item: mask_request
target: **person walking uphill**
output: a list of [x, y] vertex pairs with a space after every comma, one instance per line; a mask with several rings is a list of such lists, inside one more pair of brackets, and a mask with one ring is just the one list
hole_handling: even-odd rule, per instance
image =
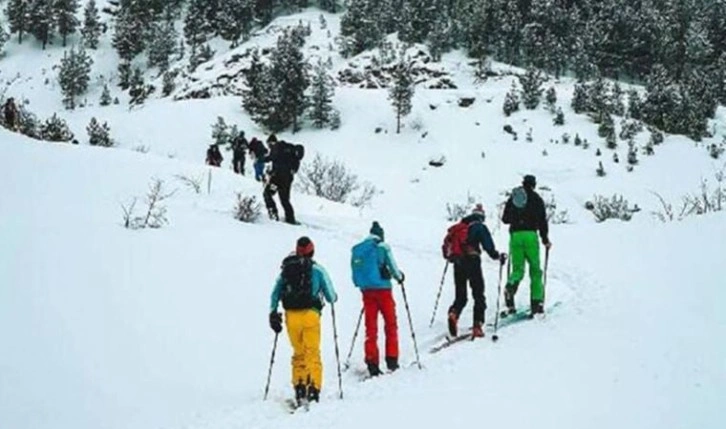
[[391, 277], [401, 284], [405, 278], [404, 273], [398, 268], [390, 248], [384, 241], [384, 231], [378, 222], [373, 222], [369, 236], [352, 248], [351, 266], [354, 285], [361, 290], [364, 308], [366, 337], [365, 342], [365, 362], [372, 377], [382, 374], [379, 365], [380, 356], [377, 343], [378, 327], [378, 313], [382, 314], [384, 320], [385, 344], [385, 361], [389, 371], [394, 371], [399, 368], [398, 359], [399, 355], [398, 338], [398, 331], [395, 306], [392, 291]]
[[5, 127], [12, 131], [18, 131], [18, 124], [19, 112], [17, 107], [13, 99], [15, 98], [9, 97], [3, 106], [3, 112]]
[[467, 302], [467, 283], [470, 285], [474, 301], [473, 316], [472, 337], [484, 337], [483, 325], [485, 321], [486, 300], [484, 295], [485, 287], [480, 256], [482, 249], [494, 260], [498, 260], [503, 264], [506, 259], [506, 254], [497, 252], [489, 230], [484, 223], [485, 217], [485, 212], [481, 204], [477, 204], [470, 215], [465, 217], [458, 223], [449, 228], [443, 246], [444, 257], [454, 264], [455, 299], [449, 309], [448, 316], [448, 324], [449, 332], [452, 337], [457, 337], [458, 323], [461, 313]]
[[245, 137], [244, 131], [240, 131], [239, 135], [235, 137], [232, 143], [233, 153], [233, 158], [232, 163], [234, 172], [238, 174], [245, 175], [245, 169], [246, 153], [248, 149], [248, 143]]
[[285, 310], [285, 325], [293, 349], [292, 364], [292, 381], [296, 400], [299, 406], [306, 401], [314, 401], [318, 402], [323, 380], [323, 372], [320, 349], [321, 333], [320, 319], [323, 306], [323, 298], [332, 304], [337, 301], [337, 296], [326, 270], [312, 259], [314, 255], [314, 243], [307, 237], [302, 236], [297, 241], [295, 252], [282, 261], [281, 273], [276, 280], [271, 297], [269, 321], [271, 329], [278, 334], [282, 329], [282, 316], [277, 310], [280, 299]]
[[514, 189], [511, 196], [506, 203], [503, 214], [502, 221], [510, 226], [510, 240], [511, 272], [505, 290], [505, 306], [510, 314], [516, 312], [514, 298], [517, 291], [519, 284], [524, 278], [524, 270], [525, 260], [528, 264], [531, 285], [530, 292], [531, 315], [544, 313], [543, 307], [545, 295], [540, 264], [540, 250], [537, 234], [538, 230], [543, 244], [548, 250], [551, 245], [548, 234], [548, 226], [544, 202], [538, 193], [534, 190], [536, 186], [536, 178], [531, 175], [525, 175], [522, 186]]
[[263, 196], [270, 217], [275, 220], [279, 220], [279, 217], [276, 204], [272, 197], [276, 191], [279, 193], [280, 202], [283, 207], [285, 214], [285, 223], [297, 224], [293, 208], [290, 202], [290, 194], [294, 175], [298, 170], [300, 166], [300, 162], [304, 155], [304, 147], [301, 145], [297, 145], [278, 140], [273, 133], [268, 139], [268, 143], [270, 147], [270, 153], [263, 160], [272, 164], [269, 180], [264, 189]]

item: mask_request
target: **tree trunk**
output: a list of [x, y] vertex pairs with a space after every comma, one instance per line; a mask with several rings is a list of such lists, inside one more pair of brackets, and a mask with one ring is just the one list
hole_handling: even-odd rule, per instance
[[22, 37], [23, 33], [22, 29], [18, 31], [18, 44], [22, 44]]
[[63, 35], [63, 39], [62, 46], [65, 47], [66, 47], [67, 38], [67, 34], [65, 32]]
[[401, 117], [400, 108], [398, 108], [397, 111], [397, 134], [400, 134], [400, 122]]

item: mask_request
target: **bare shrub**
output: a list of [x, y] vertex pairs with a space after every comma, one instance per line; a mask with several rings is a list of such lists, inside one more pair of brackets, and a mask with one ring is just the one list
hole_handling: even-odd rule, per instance
[[652, 215], [662, 222], [671, 222], [675, 220], [682, 220], [685, 216], [688, 209], [688, 205], [684, 199], [681, 206], [676, 210], [671, 203], [667, 202], [661, 195], [655, 192], [651, 192], [658, 198], [661, 207], [657, 210], [651, 212]]
[[619, 219], [625, 221], [630, 221], [634, 213], [640, 210], [636, 205], [631, 208], [628, 202], [623, 196], [616, 194], [609, 198], [604, 197], [600, 195], [595, 195], [594, 201], [589, 204], [588, 207], [592, 207], [591, 210], [597, 222], [602, 222], [609, 219]]
[[150, 148], [149, 146], [145, 145], [138, 145], [133, 148], [134, 151], [145, 154], [149, 152]]
[[202, 189], [203, 177], [201, 176], [196, 176], [179, 174], [174, 176], [177, 179], [190, 189], [192, 189], [196, 194], [200, 194]]
[[126, 205], [122, 204], [124, 227], [130, 229], [160, 228], [169, 221], [166, 217], [167, 210], [163, 202], [173, 195], [176, 191], [166, 192], [163, 187], [164, 182], [160, 179], [154, 178], [149, 186], [145, 201], [146, 207], [144, 214], [140, 216], [136, 216], [134, 212], [138, 198], [134, 198], [131, 202]]
[[551, 195], [549, 199], [545, 201], [545, 205], [547, 221], [552, 224], [567, 224], [571, 223], [567, 209], [562, 210], [558, 210], [556, 200], [554, 195]]
[[447, 218], [448, 221], [457, 221], [461, 219], [467, 215], [475, 204], [475, 197], [468, 192], [466, 202], [448, 203], [446, 204]]
[[238, 192], [236, 195], [237, 200], [234, 209], [234, 218], [242, 222], [249, 223], [253, 223], [257, 221], [261, 215], [261, 206], [255, 196], [248, 196]]
[[348, 202], [357, 206], [369, 204], [376, 191], [375, 187], [369, 183], [361, 183], [357, 175], [353, 173], [340, 161], [327, 159], [317, 153], [312, 162], [303, 165], [299, 175], [300, 179], [297, 186], [302, 192], [337, 202], [344, 203]]

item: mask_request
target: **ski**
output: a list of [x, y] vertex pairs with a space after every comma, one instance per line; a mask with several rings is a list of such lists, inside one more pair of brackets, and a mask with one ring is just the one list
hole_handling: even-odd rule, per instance
[[[553, 310], [560, 306], [563, 302], [558, 301], [545, 309], [545, 313], [537, 317], [532, 316], [529, 310], [520, 309], [513, 313], [509, 313], [506, 309], [500, 313], [500, 318], [498, 326], [498, 330], [517, 323], [529, 320], [533, 320], [543, 318]], [[493, 323], [489, 323], [487, 327], [493, 327]]]
[[477, 338], [472, 336], [471, 330], [469, 330], [465, 333], [452, 337], [447, 336], [445, 342], [433, 347], [428, 351], [433, 354], [436, 353], [453, 345], [465, 341], [463, 340], [468, 340], [472, 341]]
[[309, 401], [304, 400], [299, 403], [294, 399], [286, 399], [284, 403], [286, 410], [291, 414], [295, 414], [298, 410], [302, 409], [307, 412], [309, 409]]

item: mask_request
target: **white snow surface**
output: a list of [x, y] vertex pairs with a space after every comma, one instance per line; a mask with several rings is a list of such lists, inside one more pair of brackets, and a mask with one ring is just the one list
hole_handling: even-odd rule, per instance
[[[454, 52], [443, 59], [460, 90], [417, 90], [413, 110], [399, 136], [385, 90], [338, 89], [335, 100], [344, 121], [340, 130], [282, 133], [283, 138], [306, 144], [306, 163], [317, 153], [340, 160], [382, 192], [363, 210], [294, 192], [292, 199], [303, 227], [264, 221], [242, 224], [231, 217], [236, 191], [259, 196], [260, 184], [230, 172], [228, 152], [222, 170], [202, 166], [211, 125], [219, 114], [257, 137], [263, 134], [243, 113], [237, 96], [179, 102], [156, 98], [131, 111], [125, 106], [93, 107], [62, 113], [83, 143], [84, 128], [92, 115], [108, 122], [120, 147], [109, 149], [38, 142], [0, 130], [0, 428], [25, 429], [145, 428], [442, 427], [476, 424], [515, 428], [720, 428], [726, 387], [726, 320], [723, 270], [726, 230], [723, 213], [660, 224], [649, 213], [659, 207], [652, 190], [675, 202], [720, 167], [708, 157], [702, 145], [722, 139], [724, 109], [715, 123], [716, 136], [700, 144], [672, 135], [629, 174], [625, 168], [627, 146], [622, 142], [617, 165], [587, 117], [575, 115], [569, 107], [572, 81], [555, 82], [568, 122], [556, 128], [544, 107], [503, 117], [500, 106], [513, 78], [505, 77], [475, 86], [463, 55]], [[361, 306], [360, 295], [350, 282], [349, 248], [367, 234], [371, 220], [379, 220], [407, 278], [406, 289], [423, 370], [418, 370], [402, 295], [396, 292], [403, 369], [391, 376], [359, 382], [364, 366], [360, 331], [350, 370], [343, 373], [344, 400], [339, 400], [330, 306], [323, 315], [324, 388], [321, 401], [308, 413], [286, 414], [281, 403], [292, 394], [289, 378], [291, 348], [284, 333], [279, 340], [268, 402], [261, 401], [274, 337], [267, 324], [269, 295], [281, 261], [302, 234], [316, 242], [316, 259], [328, 269], [340, 297], [336, 307], [340, 359], [345, 360]], [[484, 204], [497, 247], [506, 251], [507, 232], [496, 220], [503, 193], [518, 183], [523, 173], [534, 173], [573, 222], [551, 227], [552, 249], [547, 282], [547, 302], [555, 306], [545, 319], [502, 328], [499, 343], [484, 340], [456, 345], [435, 355], [427, 351], [443, 340], [445, 311], [453, 299], [452, 270], [448, 270], [434, 328], [428, 326], [444, 265], [438, 248], [447, 225], [445, 203], [463, 201], [469, 193]], [[40, 85], [63, 51], [56, 47], [41, 54], [8, 42], [8, 56], [0, 61], [4, 77], [23, 74], [7, 93], [31, 98], [30, 109], [44, 117], [61, 108], [57, 84]], [[177, 191], [167, 204], [170, 224], [159, 230], [124, 230], [119, 205], [143, 196], [152, 177], [164, 180], [166, 189]], [[598, 225], [582, 206], [597, 193], [609, 196], [616, 192], [642, 207], [631, 222], [609, 221]], [[484, 259], [489, 322], [494, 318], [497, 296], [498, 263]], [[304, 19], [313, 23], [312, 43], [326, 38], [316, 24], [319, 13], [311, 10], [283, 20], [292, 24]], [[566, 133], [589, 139], [589, 150], [548, 142]], [[102, 73], [115, 73], [115, 55], [108, 49], [95, 54]], [[195, 194], [174, 176], [204, 177], [203, 193]], [[519, 306], [527, 306], [529, 290], [525, 280], [517, 297]], [[520, 135], [516, 143], [501, 128], [510, 123]], [[477, 97], [471, 108], [459, 108], [460, 96]], [[440, 168], [428, 167], [428, 160], [444, 156], [447, 164]], [[471, 300], [461, 317], [463, 327], [471, 322]], [[609, 174], [601, 179], [594, 174], [599, 159]], [[529, 126], [534, 129], [532, 144], [523, 138]], [[131, 150], [138, 146], [149, 147], [147, 155]], [[271, 44], [263, 36], [248, 43]], [[331, 28], [337, 26], [336, 16], [327, 15]], [[648, 132], [638, 135], [639, 145], [647, 141]], [[101, 85], [90, 89], [96, 100]], [[211, 173], [211, 194], [205, 189]]]

